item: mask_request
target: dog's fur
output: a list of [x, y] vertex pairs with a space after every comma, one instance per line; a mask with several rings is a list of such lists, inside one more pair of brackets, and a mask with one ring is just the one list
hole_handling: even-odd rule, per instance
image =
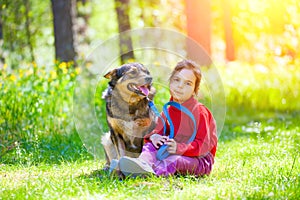
[[155, 93], [155, 89], [152, 85], [152, 78], [148, 70], [140, 63], [132, 63], [128, 64], [125, 64], [118, 68], [109, 71], [104, 77], [110, 80], [108, 88], [104, 91], [103, 96], [106, 102], [106, 109], [107, 121], [110, 131], [102, 137], [102, 142], [106, 155], [106, 161], [107, 159], [106, 167], [108, 167], [112, 159], [116, 159], [118, 160], [123, 156], [138, 157], [141, 152], [143, 143], [143, 137], [148, 133], [154, 129], [156, 119], [155, 115], [149, 107], [148, 105], [148, 101], [153, 99]]

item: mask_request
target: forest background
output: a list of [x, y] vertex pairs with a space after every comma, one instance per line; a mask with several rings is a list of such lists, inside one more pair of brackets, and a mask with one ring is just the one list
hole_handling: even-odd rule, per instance
[[[148, 199], [157, 198], [156, 194], [161, 194], [161, 198], [182, 199], [182, 198], [241, 199], [247, 198], [254, 199], [268, 198], [273, 199], [298, 199], [300, 195], [299, 139], [300, 89], [300, 3], [295, 0], [280, 1], [276, 0], [217, 0], [213, 1], [205, 0], [152, 0], [148, 1], [136, 0], [64, 0], [41, 1], [33, 0], [0, 0], [0, 172], [0, 199], [65, 199], [134, 198], [138, 196]], [[213, 172], [209, 178], [182, 177], [137, 179], [127, 179], [121, 182], [115, 177], [111, 177], [100, 170], [104, 164], [103, 150], [99, 150], [100, 158], [96, 157], [83, 141], [74, 121], [74, 104], [77, 100], [74, 93], [81, 77], [88, 68], [87, 58], [105, 43], [113, 38], [121, 39], [122, 31], [146, 29], [148, 26], [185, 35], [200, 44], [209, 56], [213, 64], [221, 78], [224, 89], [226, 114], [219, 139], [219, 147]], [[158, 90], [155, 102], [159, 107], [168, 100], [168, 90], [159, 83], [160, 75], [165, 78], [165, 69], [170, 70], [178, 60], [178, 56], [160, 56], [154, 53], [147, 57], [137, 51], [130, 52], [130, 40], [126, 40], [124, 50], [121, 44], [109, 51], [119, 51], [120, 57], [113, 61], [113, 67], [131, 61], [145, 61], [157, 79], [155, 86]], [[97, 118], [97, 128], [99, 136], [108, 130], [105, 118], [105, 109], [101, 94], [108, 81], [98, 77], [95, 88], [83, 95], [83, 100], [96, 99], [93, 105]], [[211, 91], [203, 84], [199, 100], [212, 107], [209, 95]], [[185, 44], [176, 42], [167, 43], [170, 49], [180, 48], [188, 55]], [[166, 36], [157, 39], [158, 42], [170, 41], [170, 37]], [[106, 73], [104, 68], [99, 75]], [[102, 149], [98, 142], [97, 148]]]

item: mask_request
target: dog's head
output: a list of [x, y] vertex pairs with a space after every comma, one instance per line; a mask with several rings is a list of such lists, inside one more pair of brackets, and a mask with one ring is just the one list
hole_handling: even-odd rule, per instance
[[152, 100], [155, 93], [155, 89], [152, 85], [152, 78], [148, 69], [139, 63], [131, 63], [122, 65], [118, 68], [112, 70], [103, 76], [110, 80], [109, 84], [112, 90], [117, 90], [120, 95], [124, 100], [128, 102], [137, 101], [147, 97]]

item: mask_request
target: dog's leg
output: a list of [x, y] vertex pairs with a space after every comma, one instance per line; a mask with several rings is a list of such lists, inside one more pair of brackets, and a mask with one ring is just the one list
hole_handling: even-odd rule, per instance
[[111, 133], [110, 132], [106, 132], [108, 133], [104, 133], [106, 134], [102, 136], [102, 144], [106, 154], [106, 157], [107, 163], [105, 164], [109, 166], [112, 159], [118, 159], [118, 154], [116, 150], [116, 146], [113, 143], [110, 136]]
[[118, 143], [119, 151], [119, 155], [118, 155], [120, 159], [121, 157], [126, 155], [125, 146], [125, 145], [124, 141], [119, 138], [118, 139]]
[[116, 175], [123, 180], [124, 176], [120, 171], [118, 165], [118, 163], [120, 156], [117, 150], [117, 146], [114, 144], [113, 143], [111, 137], [111, 132], [107, 132], [102, 138], [102, 143], [105, 151], [106, 157], [106, 161], [107, 161], [105, 166], [104, 169], [105, 170], [110, 171], [108, 172], [112, 175]]

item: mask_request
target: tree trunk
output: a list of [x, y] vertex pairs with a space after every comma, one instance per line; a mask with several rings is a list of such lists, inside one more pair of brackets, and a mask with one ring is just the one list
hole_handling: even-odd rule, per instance
[[54, 27], [55, 43], [55, 51], [56, 59], [60, 61], [75, 61], [76, 52], [75, 51], [74, 44], [74, 40], [73, 35], [74, 37], [73, 28], [74, 10], [73, 6], [75, 6], [75, 2], [72, 0], [51, 0], [52, 4], [53, 20]]
[[[3, 46], [3, 33], [2, 18], [2, 12], [0, 7], [0, 45]], [[5, 62], [5, 60], [2, 54], [3, 52], [2, 51], [4, 50], [0, 50], [0, 65]]]
[[1, 17], [2, 17], [0, 13], [0, 40], [4, 39], [3, 38], [3, 34], [2, 25], [2, 21]]
[[131, 34], [122, 34], [122, 32], [127, 31], [131, 29], [129, 17], [129, 0], [115, 0], [115, 7], [117, 15], [118, 25], [120, 35], [119, 36], [119, 42], [121, 58], [121, 64], [125, 63], [128, 59], [134, 59], [134, 54], [132, 45], [132, 41], [130, 35]]
[[30, 9], [29, 0], [23, 0], [23, 2], [25, 6], [25, 25], [26, 37], [28, 48], [29, 46], [30, 58], [31, 62], [35, 62], [34, 51], [31, 37], [30, 28], [30, 24], [29, 11]]
[[[76, 33], [81, 37], [80, 42], [84, 41], [87, 37], [87, 34], [86, 34], [88, 27], [88, 22], [91, 14], [87, 6], [91, 6], [87, 4], [89, 0], [77, 0], [76, 7], [76, 22], [73, 22], [73, 23], [75, 26]], [[85, 7], [82, 12], [82, 10], [78, 7]], [[78, 39], [77, 37], [74, 38]], [[78, 22], [79, 21], [81, 22]]]
[[223, 0], [222, 2], [223, 12], [224, 12], [223, 19], [225, 33], [226, 51], [226, 59], [227, 61], [231, 61], [235, 60], [235, 54], [234, 43], [231, 19], [230, 4], [230, 2], [228, 1]]
[[[187, 45], [187, 53], [189, 58], [194, 60], [198, 60], [201, 65], [205, 65], [209, 66], [212, 62], [210, 58], [211, 52], [211, 4], [210, 0], [186, 0], [186, 6], [187, 28], [187, 33], [188, 37], [195, 41], [188, 40]], [[194, 43], [195, 42], [200, 46], [206, 51], [199, 51], [200, 47], [197, 48]]]

